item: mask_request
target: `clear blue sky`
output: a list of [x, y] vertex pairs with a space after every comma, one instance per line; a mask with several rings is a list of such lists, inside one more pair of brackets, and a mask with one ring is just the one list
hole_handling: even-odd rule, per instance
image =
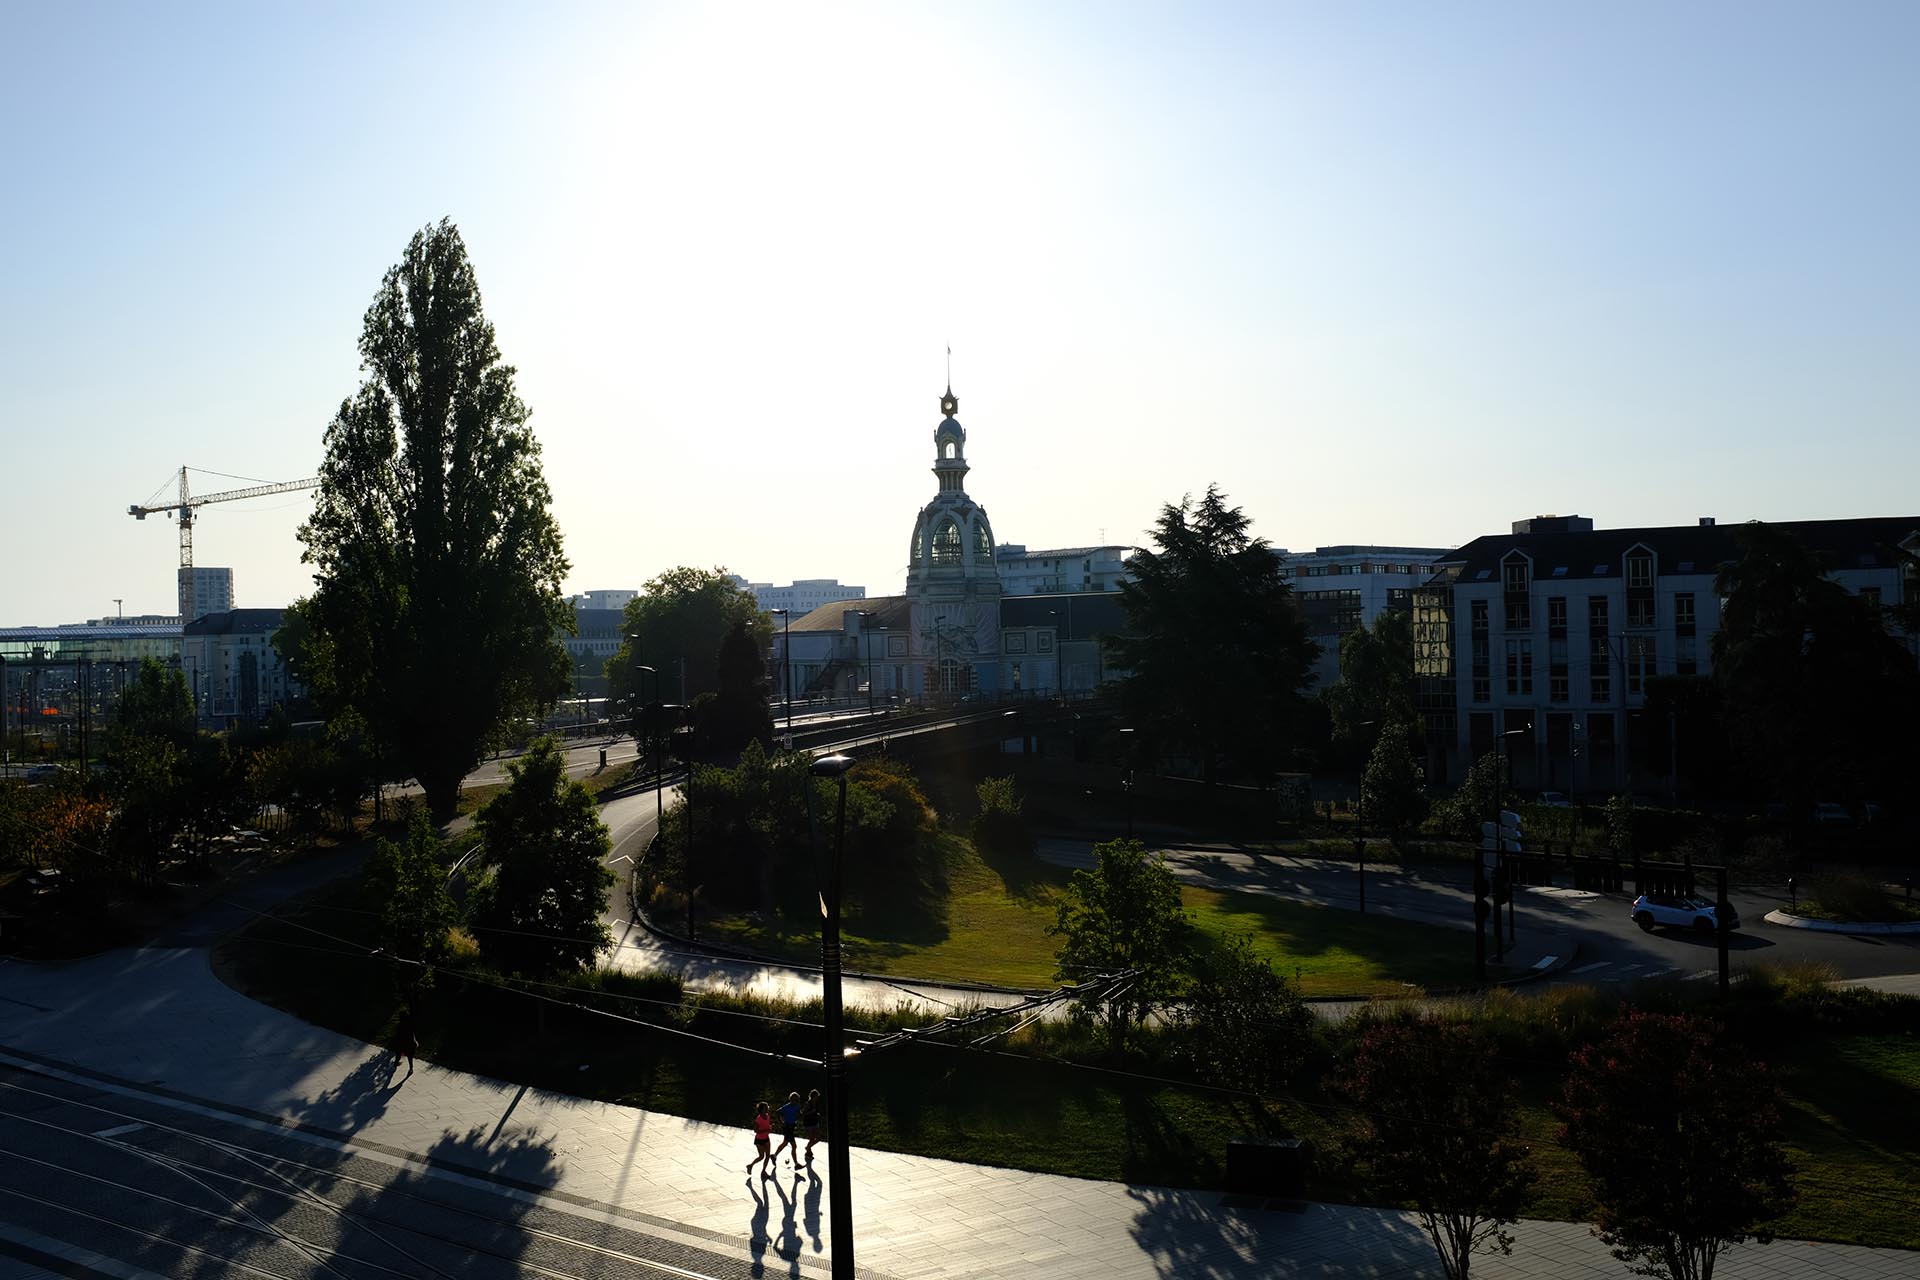
[[[465, 234], [505, 357], [520, 369], [579, 588], [633, 586], [674, 563], [724, 564], [757, 580], [820, 576], [897, 589], [915, 509], [933, 493], [931, 434], [950, 341], [977, 498], [1005, 540], [1044, 545], [1141, 540], [1159, 505], [1217, 480], [1275, 544], [1458, 543], [1532, 513], [1577, 511], [1610, 525], [1920, 512], [1920, 4], [1525, 4], [1484, 5], [272, 6], [14, 4], [7, 9], [0, 220], [0, 626], [172, 608], [175, 547], [169, 524], [126, 516], [182, 464], [273, 480], [313, 474], [326, 421], [358, 380], [354, 342], [373, 289], [419, 225], [450, 215]], [[234, 566], [242, 605], [281, 605], [308, 588], [292, 533], [308, 503], [300, 496], [208, 508], [197, 528], [198, 563]]]

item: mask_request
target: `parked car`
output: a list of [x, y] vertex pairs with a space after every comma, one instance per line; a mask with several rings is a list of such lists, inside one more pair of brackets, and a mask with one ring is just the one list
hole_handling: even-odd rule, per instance
[[[1631, 910], [1631, 919], [1644, 931], [1649, 932], [1661, 925], [1711, 932], [1717, 929], [1715, 902], [1701, 897], [1651, 893], [1636, 897]], [[1731, 930], [1738, 929], [1740, 924], [1737, 912], [1729, 905], [1727, 927]]]
[[1812, 818], [1813, 825], [1821, 827], [1843, 827], [1853, 825], [1853, 816], [1846, 806], [1830, 802], [1821, 802], [1813, 805]]
[[1572, 804], [1565, 794], [1557, 791], [1542, 791], [1539, 796], [1537, 803], [1544, 807], [1563, 808], [1571, 808]]

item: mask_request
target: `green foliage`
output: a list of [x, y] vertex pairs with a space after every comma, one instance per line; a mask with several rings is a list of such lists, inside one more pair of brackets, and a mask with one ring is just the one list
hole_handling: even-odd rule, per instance
[[396, 768], [419, 779], [435, 814], [453, 813], [460, 781], [507, 722], [563, 695], [571, 668], [555, 634], [574, 625], [559, 587], [567, 567], [527, 410], [516, 394], [513, 368], [502, 364], [463, 243], [450, 221], [417, 232], [366, 313], [359, 349], [367, 377], [330, 422], [313, 516], [301, 529], [305, 561], [315, 566], [316, 592], [296, 613], [308, 636], [298, 647], [317, 698], [324, 707], [356, 709], [374, 739], [391, 749]]
[[1719, 574], [1715, 588], [1724, 600], [1720, 629], [1713, 637], [1714, 677], [1720, 687], [1731, 749], [1754, 800], [1785, 800], [1799, 810], [1821, 799], [1853, 802], [1901, 793], [1913, 774], [1917, 758], [1911, 727], [1920, 715], [1920, 670], [1909, 647], [1890, 634], [1880, 612], [1827, 576], [1829, 568], [1787, 530], [1755, 523], [1737, 530], [1742, 557]]
[[117, 736], [111, 752], [111, 788], [116, 807], [109, 835], [110, 848], [123, 864], [132, 868], [141, 884], [151, 889], [160, 883], [162, 863], [185, 824], [185, 799], [182, 787], [186, 757], [184, 748], [163, 737], [123, 732]]
[[1077, 983], [1101, 974], [1128, 972], [1132, 975], [1111, 986], [1081, 997], [1081, 1008], [1104, 1019], [1114, 1051], [1122, 1050], [1130, 1026], [1144, 1021], [1149, 1011], [1179, 991], [1184, 973], [1190, 923], [1182, 904], [1180, 886], [1160, 856], [1150, 856], [1136, 839], [1120, 839], [1095, 845], [1096, 868], [1075, 871], [1048, 932], [1060, 940], [1055, 977]]
[[[429, 965], [438, 963], [447, 956], [449, 932], [459, 916], [447, 892], [446, 845], [423, 813], [413, 814], [403, 845], [380, 838], [363, 869], [363, 891], [368, 908], [377, 914], [377, 943], [390, 957]], [[430, 975], [416, 970], [405, 973], [408, 985], [424, 985]]]
[[1371, 628], [1356, 628], [1340, 641], [1340, 679], [1326, 688], [1323, 697], [1331, 716], [1333, 739], [1347, 758], [1359, 758], [1377, 733], [1396, 725], [1412, 730], [1418, 723], [1411, 690], [1413, 665], [1412, 618], [1410, 611], [1389, 608], [1376, 616]]
[[[176, 668], [169, 668], [153, 658], [144, 658], [119, 699], [113, 734], [114, 738], [153, 738], [181, 747], [194, 734], [194, 711], [184, 674]], [[110, 744], [108, 754], [110, 763], [114, 747]]]
[[1217, 487], [1210, 486], [1201, 500], [1165, 506], [1155, 528], [1154, 548], [1137, 553], [1131, 561], [1135, 576], [1120, 591], [1128, 622], [1126, 635], [1107, 638], [1110, 664], [1129, 673], [1117, 682], [1122, 703], [1154, 753], [1185, 752], [1196, 757], [1207, 780], [1230, 776], [1262, 782], [1291, 762], [1291, 752], [1305, 740], [1308, 716], [1304, 695], [1318, 651], [1267, 542], [1250, 535], [1250, 519], [1238, 508], [1228, 508]]
[[1785, 1211], [1793, 1199], [1788, 1162], [1780, 1146], [1779, 1091], [1765, 1066], [1746, 1057], [1715, 1023], [1705, 1018], [1628, 1009], [1602, 1040], [1574, 1053], [1560, 1108], [1563, 1142], [1575, 1152], [1593, 1181], [1599, 1235], [1636, 1273], [1676, 1280], [1709, 1280], [1718, 1254], [1748, 1238], [1769, 1238], [1755, 1227]]
[[[831, 850], [839, 788], [832, 781], [811, 776], [809, 754], [784, 752], [769, 758], [757, 740], [748, 743], [736, 767], [695, 767], [681, 803], [668, 811], [662, 835], [649, 854], [645, 868], [649, 890], [691, 891], [718, 907], [773, 913], [785, 906], [811, 913], [819, 882], [818, 854]], [[848, 900], [867, 901], [924, 885], [935, 873], [931, 812], [906, 766], [875, 761], [857, 765], [848, 773], [844, 873]], [[688, 826], [692, 826], [693, 874], [687, 875]]]
[[1512, 1236], [1503, 1229], [1517, 1220], [1534, 1176], [1527, 1149], [1517, 1141], [1510, 1071], [1494, 1059], [1489, 1045], [1468, 1026], [1430, 1020], [1378, 1024], [1364, 1031], [1336, 1087], [1362, 1114], [1363, 1136], [1358, 1146], [1380, 1197], [1412, 1203], [1434, 1244], [1448, 1280], [1468, 1280], [1472, 1255], [1479, 1250], [1511, 1253]]
[[1842, 921], [1863, 922], [1896, 922], [1916, 918], [1909, 913], [1901, 911], [1878, 878], [1859, 871], [1836, 869], [1814, 876], [1802, 892], [1806, 901], [1800, 914]]
[[991, 856], [1014, 856], [1030, 854], [1033, 849], [1033, 839], [1022, 812], [1023, 803], [1014, 777], [986, 778], [975, 786], [979, 808], [971, 824], [971, 839], [982, 853]]
[[612, 939], [602, 919], [615, 876], [602, 862], [610, 847], [609, 831], [599, 819], [592, 796], [578, 783], [566, 779], [563, 754], [552, 738], [542, 738], [525, 756], [509, 764], [508, 788], [482, 808], [474, 819], [493, 873], [471, 892], [467, 914], [485, 957], [504, 971], [535, 977], [587, 968]]
[[1373, 828], [1386, 831], [1398, 843], [1417, 831], [1427, 817], [1429, 802], [1425, 788], [1424, 770], [1414, 756], [1411, 731], [1405, 723], [1393, 722], [1382, 728], [1363, 777], [1361, 800], [1365, 821]]
[[1621, 794], [1609, 798], [1604, 807], [1604, 815], [1607, 849], [1617, 858], [1623, 860], [1632, 859], [1635, 851], [1636, 821], [1635, 809], [1630, 796]]
[[1269, 960], [1256, 954], [1246, 936], [1237, 935], [1200, 954], [1194, 962], [1192, 984], [1174, 1008], [1173, 1021], [1180, 1055], [1199, 1078], [1223, 1087], [1273, 1094], [1289, 1083], [1313, 1044], [1317, 1020], [1305, 1003], [1298, 982], [1275, 972]]
[[[625, 609], [622, 646], [605, 664], [612, 696], [669, 702], [679, 699], [683, 672], [685, 698], [722, 690], [722, 645], [736, 627], [745, 627], [760, 672], [764, 672], [773, 628], [752, 594], [733, 582], [726, 568], [707, 570], [683, 566], [657, 575]], [[743, 658], [737, 646], [728, 659], [734, 699], [742, 699]], [[657, 678], [636, 669], [642, 666], [654, 668]]]
[[733, 620], [720, 644], [717, 662], [717, 689], [699, 694], [692, 703], [693, 720], [701, 753], [724, 755], [739, 751], [751, 740], [766, 746], [773, 741], [773, 727], [769, 711], [765, 648], [754, 624], [743, 618]]
[[1495, 807], [1501, 792], [1501, 761], [1497, 754], [1490, 752], [1478, 758], [1453, 793], [1432, 807], [1435, 821], [1443, 834], [1459, 839], [1478, 840], [1481, 823], [1493, 820]]

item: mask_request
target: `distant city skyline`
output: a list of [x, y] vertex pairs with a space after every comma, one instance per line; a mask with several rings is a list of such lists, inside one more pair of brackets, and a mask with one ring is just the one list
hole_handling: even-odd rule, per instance
[[[373, 292], [416, 228], [447, 215], [462, 228], [505, 361], [517, 368], [572, 563], [567, 591], [633, 586], [674, 565], [722, 566], [759, 582], [833, 576], [882, 596], [901, 587], [915, 511], [933, 494], [932, 442], [950, 343], [975, 496], [1002, 537], [1031, 547], [1145, 543], [1160, 506], [1217, 482], [1275, 546], [1459, 545], [1537, 512], [1582, 513], [1604, 527], [1898, 515], [1920, 470], [1920, 172], [1904, 159], [1920, 129], [1920, 7], [1861, 5], [1373, 6], [620, 6], [28, 7], [9, 13], [14, 72], [0, 88], [12, 190], [0, 210], [1, 626], [175, 612], [177, 546], [165, 519], [127, 516], [182, 466], [277, 481], [316, 474], [327, 420], [358, 384], [356, 340]], [[309, 588], [294, 534], [310, 494], [210, 507], [196, 524], [196, 564], [232, 568], [239, 606], [282, 606]]]

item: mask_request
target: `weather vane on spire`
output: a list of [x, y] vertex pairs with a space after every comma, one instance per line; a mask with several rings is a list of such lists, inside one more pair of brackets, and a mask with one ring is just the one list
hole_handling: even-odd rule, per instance
[[958, 402], [951, 389], [951, 347], [949, 342], [946, 349], [947, 367], [947, 389], [941, 400], [941, 411], [946, 418], [953, 418], [957, 412]]

